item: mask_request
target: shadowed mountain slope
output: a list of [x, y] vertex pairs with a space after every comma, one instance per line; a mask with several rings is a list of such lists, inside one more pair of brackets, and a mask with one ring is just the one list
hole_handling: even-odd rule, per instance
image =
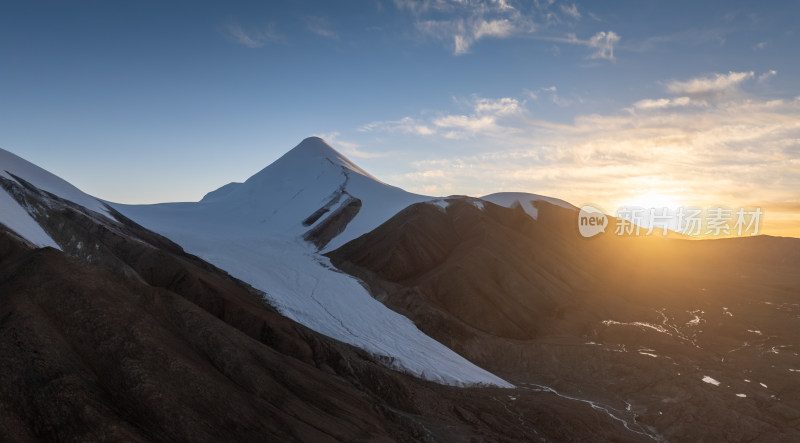
[[[375, 230], [328, 254], [333, 264], [367, 281], [374, 296], [415, 321], [419, 328], [475, 362], [520, 386], [546, 386], [563, 394], [612, 406], [623, 420], [644, 425], [653, 438], [790, 441], [800, 436], [800, 407], [797, 380], [800, 363], [800, 299], [796, 288], [800, 287], [800, 239], [762, 237], [700, 241], [614, 236], [614, 220], [605, 235], [585, 240], [577, 231], [577, 211], [543, 202], [535, 202], [538, 215], [536, 221], [520, 206], [505, 207], [457, 197], [444, 205], [425, 203], [410, 206]], [[707, 377], [721, 382], [719, 387], [702, 381]]]

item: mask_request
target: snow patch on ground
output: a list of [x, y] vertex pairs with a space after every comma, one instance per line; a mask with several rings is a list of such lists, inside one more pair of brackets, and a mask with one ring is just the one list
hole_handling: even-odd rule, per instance
[[650, 329], [660, 333], [669, 334], [669, 332], [662, 326], [649, 323], [636, 321], [637, 322], [621, 322], [613, 320], [605, 320], [601, 323], [607, 326], [617, 325], [622, 326], [632, 326], [645, 329]]
[[446, 210], [450, 203], [445, 199], [435, 199], [425, 202], [427, 203], [435, 206], [442, 210], [444, 212], [446, 212]]
[[733, 317], [732, 311], [731, 313], [727, 307], [723, 307], [723, 315], [727, 315], [731, 317]]
[[15, 199], [0, 187], [0, 223], [1, 223], [16, 233], [39, 247], [52, 247], [61, 249], [56, 243]]
[[686, 324], [691, 326], [695, 326], [700, 324], [702, 320], [700, 314], [704, 314], [704, 311], [700, 310], [694, 310], [692, 311], [687, 311], [687, 313], [694, 317], [693, 319], [686, 323]]
[[719, 386], [720, 384], [720, 382], [713, 378], [709, 376], [704, 376], [702, 379], [703, 382], [715, 385], [715, 386]]
[[538, 210], [533, 204], [534, 201], [542, 201], [546, 202], [569, 209], [577, 209], [576, 207], [562, 200], [550, 197], [527, 193], [517, 192], [502, 192], [484, 196], [480, 199], [486, 201], [509, 208], [519, 205], [529, 215], [536, 220], [538, 216]]

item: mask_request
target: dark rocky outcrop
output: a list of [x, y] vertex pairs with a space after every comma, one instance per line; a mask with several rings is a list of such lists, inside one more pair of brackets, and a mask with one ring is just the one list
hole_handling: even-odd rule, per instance
[[[331, 240], [344, 231], [348, 224], [356, 217], [362, 206], [361, 200], [353, 197], [348, 197], [344, 202], [321, 221], [302, 236], [305, 240], [312, 243], [319, 249], [323, 249]], [[309, 225], [313, 224], [318, 218], [328, 211], [326, 210], [318, 214], [313, 214], [307, 221]]]

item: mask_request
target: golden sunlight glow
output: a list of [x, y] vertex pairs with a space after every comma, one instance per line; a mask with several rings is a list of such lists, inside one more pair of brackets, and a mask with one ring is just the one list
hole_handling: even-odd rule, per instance
[[680, 205], [678, 201], [675, 197], [652, 191], [639, 195], [625, 201], [621, 206], [631, 207], [652, 208], [662, 208], [666, 207], [672, 209], [676, 208]]

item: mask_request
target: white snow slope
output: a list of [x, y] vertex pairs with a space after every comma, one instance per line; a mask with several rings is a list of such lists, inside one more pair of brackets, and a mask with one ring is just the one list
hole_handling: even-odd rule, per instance
[[[377, 356], [388, 366], [430, 380], [449, 385], [493, 385], [511, 387], [509, 383], [478, 367], [423, 333], [407, 318], [391, 310], [372, 297], [359, 281], [333, 268], [327, 259], [300, 237], [351, 197], [362, 200], [361, 209], [345, 230], [328, 244], [325, 250], [331, 250], [375, 228], [408, 205], [430, 199], [380, 182], [359, 168], [320, 139], [312, 136], [272, 164], [241, 184], [230, 184], [209, 194], [200, 202], [136, 206], [112, 205], [121, 213], [148, 228], [166, 236], [186, 249], [265, 292], [269, 301], [285, 315], [321, 333], [364, 349]], [[329, 206], [331, 210], [309, 227], [301, 223], [323, 206]]]
[[54, 241], [16, 200], [3, 189], [0, 189], [0, 223], [1, 223], [32, 243], [37, 246], [42, 247], [50, 246], [59, 249], [61, 248]]
[[[27, 161], [7, 151], [0, 149], [0, 176], [17, 182], [14, 175], [43, 190], [51, 193], [103, 215], [108, 216], [106, 209], [99, 200], [84, 193], [66, 181]], [[10, 195], [4, 189], [0, 188], [0, 223], [9, 228], [32, 243], [40, 247], [49, 246], [61, 249], [56, 243], [40, 226], [22, 206]]]

